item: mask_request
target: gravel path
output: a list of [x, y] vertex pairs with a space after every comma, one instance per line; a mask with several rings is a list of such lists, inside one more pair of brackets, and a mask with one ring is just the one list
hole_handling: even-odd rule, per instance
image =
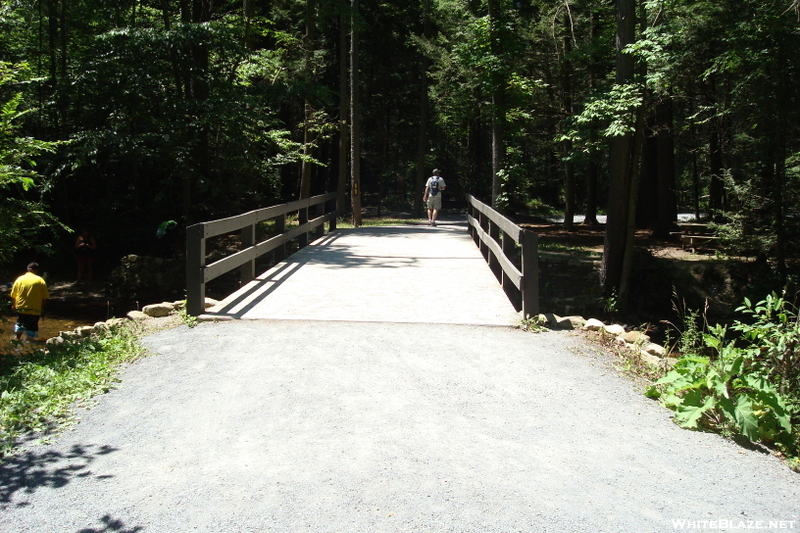
[[800, 478], [772, 457], [742, 448], [717, 436], [681, 430], [670, 421], [669, 413], [634, 390], [634, 386], [607, 366], [605, 357], [573, 333], [532, 334], [509, 328], [453, 325], [292, 321], [234, 321], [160, 332], [145, 339], [154, 354], [127, 368], [119, 388], [102, 397], [72, 430], [0, 467], [0, 532], [356, 532], [667, 532], [681, 530], [673, 520], [697, 521], [695, 529], [710, 529], [736, 531], [762, 520], [762, 531], [800, 530]]

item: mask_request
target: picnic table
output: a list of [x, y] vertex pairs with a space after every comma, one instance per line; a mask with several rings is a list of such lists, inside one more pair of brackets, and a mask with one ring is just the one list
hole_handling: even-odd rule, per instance
[[699, 246], [712, 241], [718, 238], [711, 234], [707, 223], [691, 222], [675, 222], [681, 231], [671, 233], [679, 236], [682, 244], [682, 249], [689, 247], [693, 254]]

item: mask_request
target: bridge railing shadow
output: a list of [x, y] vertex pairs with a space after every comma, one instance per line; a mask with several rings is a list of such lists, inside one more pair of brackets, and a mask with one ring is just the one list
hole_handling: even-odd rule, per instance
[[[222, 306], [206, 313], [206, 317], [240, 318], [257, 306], [259, 302], [277, 290], [305, 266], [311, 263], [324, 265], [338, 269], [367, 268], [394, 269], [413, 267], [419, 262], [419, 257], [411, 253], [402, 253], [382, 255], [362, 254], [348, 245], [337, 244], [342, 237], [356, 233], [360, 239], [396, 237], [409, 238], [419, 235], [430, 235], [431, 230], [442, 234], [469, 239], [467, 220], [461, 220], [445, 221], [434, 229], [421, 225], [393, 226], [376, 226], [337, 230], [314, 242], [313, 246], [300, 250], [246, 284], [231, 298], [226, 299]], [[459, 260], [463, 257], [425, 255], [425, 259]]]

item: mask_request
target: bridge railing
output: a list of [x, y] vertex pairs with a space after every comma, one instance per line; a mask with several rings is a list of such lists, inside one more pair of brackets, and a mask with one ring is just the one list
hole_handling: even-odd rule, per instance
[[524, 317], [534, 316], [539, 313], [538, 249], [538, 237], [535, 232], [521, 228], [486, 204], [467, 194], [469, 231], [487, 262], [510, 299], [517, 309], [522, 311]]
[[[286, 243], [293, 239], [298, 239], [300, 249], [310, 243], [309, 234], [315, 239], [324, 236], [324, 223], [329, 222], [329, 231], [335, 231], [337, 214], [336, 205], [337, 193], [334, 192], [256, 210], [230, 217], [191, 225], [186, 229], [186, 251], [187, 312], [195, 317], [204, 311], [206, 283], [238, 267], [242, 283], [248, 282], [255, 278], [255, 262], [260, 257], [276, 249], [276, 260], [280, 261], [286, 257]], [[206, 265], [206, 240], [220, 235], [238, 232], [239, 230], [242, 250]], [[275, 235], [256, 243], [256, 224], [275, 219]], [[287, 215], [297, 211], [299, 226], [286, 230]], [[314, 218], [309, 219], [310, 212]]]

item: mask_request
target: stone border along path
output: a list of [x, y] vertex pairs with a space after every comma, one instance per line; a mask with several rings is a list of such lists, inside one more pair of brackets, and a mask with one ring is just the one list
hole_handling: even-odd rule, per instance
[[125, 368], [119, 388], [104, 395], [73, 429], [0, 465], [0, 531], [22, 532], [354, 532], [610, 532], [619, 533], [670, 532], [685, 529], [800, 531], [800, 478], [772, 456], [741, 447], [717, 435], [682, 430], [670, 421], [671, 413], [646, 397], [609, 365], [607, 355], [574, 333], [559, 330], [536, 334], [513, 328], [450, 324], [260, 319], [202, 323], [192, 329], [183, 326], [144, 338], [151, 355]]

